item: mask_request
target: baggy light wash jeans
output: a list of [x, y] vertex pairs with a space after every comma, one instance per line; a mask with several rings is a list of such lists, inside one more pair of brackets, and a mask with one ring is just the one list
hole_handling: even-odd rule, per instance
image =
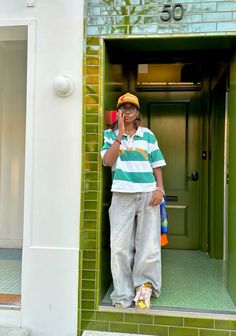
[[152, 196], [152, 192], [130, 193], [113, 192], [111, 205], [109, 211], [111, 231], [111, 269], [114, 287], [111, 297], [113, 304], [119, 303], [125, 308], [131, 305], [135, 296], [135, 288], [147, 282], [151, 282], [153, 286], [153, 294], [159, 297], [161, 286], [161, 258], [160, 235], [160, 206], [151, 206], [150, 203]]

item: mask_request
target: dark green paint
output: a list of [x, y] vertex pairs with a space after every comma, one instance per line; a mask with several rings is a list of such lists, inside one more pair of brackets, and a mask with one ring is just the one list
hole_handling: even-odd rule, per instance
[[236, 158], [236, 98], [236, 57], [234, 57], [231, 64], [230, 69], [230, 78], [229, 101], [229, 175], [228, 198], [228, 289], [231, 297], [236, 305], [236, 224], [235, 226], [236, 218]]

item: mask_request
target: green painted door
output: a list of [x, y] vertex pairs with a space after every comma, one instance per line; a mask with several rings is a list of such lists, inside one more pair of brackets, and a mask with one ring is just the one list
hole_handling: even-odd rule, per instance
[[228, 280], [227, 282], [229, 294], [236, 305], [236, 224], [235, 226], [236, 218], [236, 54], [231, 62], [230, 69], [230, 75], [229, 98], [228, 110], [229, 120], [229, 172], [228, 195]]
[[154, 93], [142, 93], [141, 98], [147, 112], [147, 123], [151, 130], [155, 133], [162, 151], [167, 162], [167, 166], [163, 169], [165, 186], [167, 197], [167, 208], [169, 224], [169, 243], [167, 248], [178, 249], [199, 249], [200, 213], [200, 180], [201, 176], [200, 169], [201, 152], [200, 147], [200, 127], [201, 125], [200, 92], [156, 92]]

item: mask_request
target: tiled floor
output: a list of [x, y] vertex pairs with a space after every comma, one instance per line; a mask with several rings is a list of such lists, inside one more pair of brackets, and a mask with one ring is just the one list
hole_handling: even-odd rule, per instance
[[0, 293], [16, 294], [20, 294], [21, 292], [21, 259], [22, 251], [19, 249], [0, 249]]
[[[219, 311], [236, 312], [236, 307], [233, 303], [226, 289], [225, 284], [226, 281], [225, 276], [224, 265], [222, 261], [208, 258], [208, 255], [199, 251], [183, 250], [166, 250], [168, 249], [162, 251], [162, 292], [160, 298], [152, 298], [152, 306], [170, 308], [178, 308], [198, 310]], [[104, 298], [101, 304], [111, 304], [110, 295], [112, 289], [112, 285]]]

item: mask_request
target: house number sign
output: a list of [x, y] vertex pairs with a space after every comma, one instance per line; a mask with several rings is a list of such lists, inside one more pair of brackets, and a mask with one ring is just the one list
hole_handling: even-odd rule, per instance
[[178, 21], [182, 20], [184, 11], [183, 5], [179, 3], [177, 3], [172, 5], [170, 4], [164, 4], [163, 6], [162, 13], [160, 17], [162, 21], [168, 21], [172, 19], [176, 21]]

